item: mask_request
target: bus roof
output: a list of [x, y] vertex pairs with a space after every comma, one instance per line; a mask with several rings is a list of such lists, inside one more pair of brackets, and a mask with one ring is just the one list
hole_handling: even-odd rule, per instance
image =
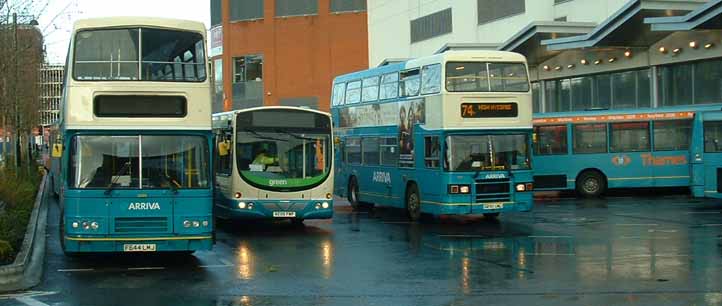
[[214, 118], [221, 117], [225, 115], [231, 115], [239, 113], [255, 111], [261, 110], [278, 109], [299, 110], [311, 112], [331, 117], [330, 113], [313, 109], [294, 106], [259, 106], [261, 107], [256, 107], [238, 110], [234, 110], [225, 112], [215, 113], [213, 115]]
[[367, 77], [415, 68], [431, 64], [452, 61], [480, 61], [503, 62], [525, 62], [526, 60], [524, 56], [518, 53], [503, 51], [477, 50], [460, 50], [458, 51], [449, 51], [429, 56], [409, 60], [369, 69], [350, 73], [338, 76], [334, 79], [334, 83], [338, 83], [358, 80]]
[[145, 26], [163, 28], [183, 29], [191, 31], [200, 32], [205, 35], [206, 31], [205, 25], [200, 22], [188, 20], [154, 17], [105, 17], [101, 18], [96, 18], [82, 19], [75, 22], [74, 27], [74, 32], [86, 29], [115, 27], [138, 26]]
[[601, 109], [580, 111], [566, 112], [538, 113], [533, 116], [535, 119], [575, 117], [584, 116], [615, 115], [636, 114], [654, 113], [677, 112], [717, 111], [722, 110], [722, 104], [706, 104], [702, 105], [695, 105], [675, 106], [652, 108], [620, 109], [609, 110], [607, 109]]

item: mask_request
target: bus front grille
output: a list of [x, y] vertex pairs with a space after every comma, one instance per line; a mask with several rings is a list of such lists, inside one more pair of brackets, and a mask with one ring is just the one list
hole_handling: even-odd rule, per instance
[[166, 217], [124, 217], [115, 219], [115, 233], [153, 233], [168, 232], [168, 221]]
[[475, 185], [476, 197], [476, 202], [480, 203], [487, 202], [485, 203], [494, 202], [507, 202], [511, 200], [510, 189], [510, 183], [509, 179], [495, 179], [491, 180], [478, 180]]
[[307, 204], [303, 203], [264, 203], [263, 206], [266, 210], [273, 211], [301, 211], [305, 209]]

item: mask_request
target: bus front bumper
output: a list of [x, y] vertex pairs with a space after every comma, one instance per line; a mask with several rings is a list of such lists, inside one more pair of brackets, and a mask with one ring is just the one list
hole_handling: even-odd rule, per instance
[[[329, 219], [333, 217], [333, 200], [291, 200], [287, 201], [273, 200], [231, 200], [227, 199], [222, 203], [216, 203], [216, 207], [219, 211], [219, 215], [231, 219]], [[243, 209], [238, 206], [240, 202], [246, 203]]]
[[426, 202], [422, 202], [422, 212], [437, 215], [477, 215], [503, 213], [516, 212], [527, 212], [532, 210], [533, 206], [533, 194], [530, 192], [526, 193], [520, 193], [516, 195], [516, 202], [501, 202], [479, 203], [454, 203], [450, 202], [446, 203]]
[[163, 252], [211, 250], [214, 241], [211, 233], [201, 234], [203, 235], [185, 236], [149, 237], [100, 237], [76, 236], [66, 235], [64, 239], [65, 252], [132, 252]]

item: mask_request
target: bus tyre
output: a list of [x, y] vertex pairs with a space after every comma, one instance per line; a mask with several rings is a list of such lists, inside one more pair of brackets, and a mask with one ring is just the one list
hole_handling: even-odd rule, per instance
[[408, 188], [406, 194], [405, 200], [406, 204], [406, 207], [409, 219], [413, 221], [418, 221], [421, 216], [421, 203], [419, 194], [417, 186], [415, 184], [411, 184]]
[[359, 196], [358, 198], [359, 192], [359, 187], [357, 181], [355, 177], [351, 177], [349, 181], [348, 190], [348, 200], [353, 209], [354, 210], [358, 210], [360, 207]]
[[577, 193], [583, 197], [590, 198], [595, 197], [599, 197], [606, 189], [606, 180], [603, 175], [596, 171], [584, 171], [578, 178], [576, 182], [576, 189]]

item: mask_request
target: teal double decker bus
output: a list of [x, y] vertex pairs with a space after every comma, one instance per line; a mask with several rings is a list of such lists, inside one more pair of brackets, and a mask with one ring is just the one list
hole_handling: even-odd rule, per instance
[[532, 113], [530, 89], [525, 58], [515, 53], [492, 51], [449, 51], [437, 55], [396, 63], [336, 77], [333, 84], [332, 107], [337, 145], [335, 190], [338, 195], [345, 196], [355, 208], [365, 203], [406, 209], [411, 220], [418, 220], [422, 214], [439, 215], [482, 215], [494, 217], [503, 212], [528, 211], [532, 208], [532, 166], [531, 159]]
[[582, 197], [598, 197], [610, 188], [688, 187], [694, 197], [722, 198], [722, 104], [709, 104], [674, 107], [650, 108], [631, 110], [593, 110], [577, 112], [536, 114], [534, 120], [534, 150], [535, 172], [534, 181], [536, 190], [575, 190]]
[[61, 210], [59, 235], [65, 253], [93, 252], [144, 252], [167, 251], [191, 252], [211, 249], [213, 242], [211, 150], [212, 146], [210, 89], [205, 52], [205, 28], [202, 23], [167, 19], [143, 18], [102, 18], [77, 21], [67, 59], [61, 120], [54, 130], [51, 167], [53, 189], [58, 194]]

